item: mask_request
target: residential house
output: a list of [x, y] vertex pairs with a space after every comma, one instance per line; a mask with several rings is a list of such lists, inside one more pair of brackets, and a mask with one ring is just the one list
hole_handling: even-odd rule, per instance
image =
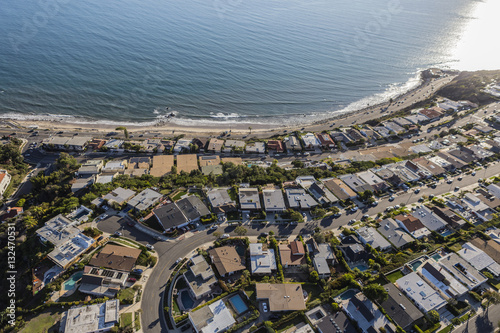
[[402, 229], [403, 229], [415, 238], [419, 239], [430, 235], [431, 233], [424, 225], [419, 219], [411, 215], [398, 215], [394, 217], [394, 219]]
[[7, 170], [0, 170], [0, 198], [3, 198], [3, 195], [8, 187], [11, 181], [11, 176], [8, 172]]
[[195, 138], [192, 140], [192, 144], [196, 146], [199, 149], [196, 149], [200, 152], [204, 152], [208, 142], [208, 140], [204, 138]]
[[452, 156], [453, 156], [462, 161], [466, 164], [468, 164], [475, 161], [477, 159], [476, 158], [471, 152], [464, 149], [462, 148], [464, 147], [461, 147], [458, 149], [449, 150], [447, 153]]
[[425, 314], [432, 310], [437, 310], [443, 307], [447, 304], [446, 300], [441, 296], [439, 292], [435, 290], [427, 283], [423, 279], [416, 271], [402, 277], [395, 282], [396, 287], [401, 291], [406, 294], [407, 297], [411, 299], [418, 308]]
[[288, 152], [296, 151], [301, 151], [302, 149], [302, 147], [299, 140], [298, 140], [296, 136], [292, 135], [289, 135], [291, 136], [285, 138], [283, 141]]
[[446, 299], [451, 298], [457, 298], [463, 295], [468, 291], [467, 288], [432, 259], [426, 260], [423, 264], [419, 266], [417, 270], [420, 275], [424, 278], [426, 282], [433, 286], [435, 290], [441, 291], [441, 296]]
[[202, 307], [194, 311], [188, 313], [188, 317], [195, 333], [217, 333], [225, 331], [236, 323], [231, 311], [227, 307], [223, 300], [218, 300], [211, 304]]
[[170, 231], [176, 228], [181, 228], [189, 224], [198, 221], [203, 216], [210, 214], [210, 211], [198, 197], [193, 195], [184, 198], [174, 203], [169, 203], [158, 208], [152, 211], [158, 221], [166, 231]]
[[269, 311], [273, 312], [290, 311], [298, 311], [305, 310], [306, 306], [304, 298], [304, 293], [301, 284], [294, 283], [280, 284], [260, 283], [256, 283], [256, 300], [266, 300], [269, 304]]
[[425, 169], [426, 170], [432, 174], [432, 176], [439, 176], [445, 173], [447, 171], [439, 165], [424, 157], [420, 157], [422, 158], [417, 158], [412, 160], [412, 162], [416, 164], [421, 168]]
[[172, 167], [174, 166], [174, 156], [172, 155], [154, 155], [153, 158], [152, 166], [149, 172], [151, 176], [158, 177], [162, 177], [168, 174], [172, 171]]
[[250, 143], [246, 145], [245, 150], [248, 153], [254, 153], [263, 154], [265, 153], [265, 149], [266, 147], [264, 142], [257, 142]]
[[180, 154], [182, 155], [177, 155], [176, 159], [177, 163], [177, 172], [179, 173], [183, 171], [187, 173], [190, 173], [195, 170], [199, 170], [197, 156], [196, 154]]
[[[442, 151], [437, 153], [437, 156], [449, 163], [447, 167], [441, 164], [440, 165], [448, 171], [452, 171], [456, 169], [460, 169], [466, 166], [468, 163], [465, 162], [458, 158], [453, 155], [449, 155], [451, 154]], [[431, 158], [430, 160], [436, 163], [437, 160], [435, 158]]]
[[368, 190], [373, 192], [374, 190], [373, 186], [370, 185], [360, 178], [355, 174], [345, 174], [347, 175], [342, 175], [338, 177], [348, 186], [354, 191], [358, 193], [364, 192]]
[[192, 297], [197, 300], [211, 293], [214, 286], [218, 281], [210, 265], [206, 261], [203, 256], [198, 254], [190, 259], [190, 263], [189, 268], [183, 275], [184, 278], [188, 286]]
[[346, 133], [348, 137], [350, 137], [352, 141], [356, 142], [362, 140], [364, 140], [364, 136], [356, 129], [351, 127], [345, 129], [345, 133]]
[[191, 152], [191, 147], [192, 141], [191, 139], [187, 139], [181, 138], [182, 139], [178, 139], [173, 149], [173, 153], [176, 154], [184, 152]]
[[129, 159], [128, 164], [128, 168], [137, 169], [144, 169], [148, 170], [150, 166], [151, 162], [151, 161], [150, 157], [144, 156], [142, 157], [133, 157]]
[[222, 148], [224, 145], [224, 140], [219, 139], [215, 138], [211, 138], [208, 144], [207, 151], [214, 152], [221, 152]]
[[328, 278], [331, 274], [329, 266], [334, 264], [335, 260], [335, 256], [332, 249], [329, 244], [323, 243], [317, 244], [315, 240], [311, 238], [311, 241], [307, 245], [313, 249], [309, 252], [313, 254], [313, 264], [316, 271], [317, 271], [320, 278]]
[[472, 145], [461, 147], [461, 149], [465, 152], [472, 154], [475, 158], [475, 160], [481, 161], [494, 155], [494, 153], [485, 149], [479, 145], [475, 144], [476, 145]]
[[221, 161], [219, 156], [217, 155], [209, 155], [207, 156], [200, 156], [199, 159], [199, 164], [201, 167], [206, 166], [210, 166], [219, 165]]
[[269, 275], [276, 271], [277, 267], [276, 262], [276, 258], [274, 250], [267, 247], [267, 244], [259, 243], [249, 245], [250, 250], [251, 272], [254, 275]]
[[357, 173], [356, 176], [367, 184], [371, 186], [372, 186], [373, 190], [378, 192], [385, 191], [389, 187], [387, 183], [371, 171], [367, 169], [367, 171]]
[[224, 147], [223, 152], [229, 153], [233, 151], [239, 152], [243, 152], [246, 144], [244, 141], [236, 140], [226, 140], [224, 144]]
[[311, 195], [310, 195], [302, 188], [286, 188], [285, 193], [287, 198], [288, 206], [295, 209], [310, 209], [318, 204]]
[[48, 258], [63, 269], [67, 268], [72, 264], [96, 242], [91, 238], [81, 233], [79, 229], [74, 226], [80, 222], [78, 220], [74, 221], [60, 214], [44, 223], [44, 226], [40, 228], [36, 231], [37, 235], [42, 242], [43, 243], [51, 243], [55, 248], [48, 254]]
[[406, 119], [401, 117], [396, 117], [398, 118], [394, 118], [391, 120], [400, 126], [403, 127], [412, 125], [413, 123]]
[[90, 259], [89, 264], [91, 266], [111, 269], [125, 272], [129, 272], [133, 269], [138, 258], [142, 251], [140, 249], [110, 244], [106, 244], [99, 253], [96, 254]]
[[243, 265], [241, 259], [236, 250], [235, 246], [224, 246], [222, 247], [214, 248], [209, 250], [208, 254], [212, 262], [221, 276], [225, 277], [246, 269], [245, 265]]
[[428, 160], [443, 168], [446, 171], [454, 171], [456, 166], [447, 160], [439, 156], [433, 156], [431, 157], [426, 157]]
[[427, 121], [432, 122], [439, 120], [443, 115], [444, 110], [442, 108], [438, 107], [434, 107], [427, 109], [423, 109], [418, 112], [423, 115], [429, 119], [430, 120]]
[[[395, 332], [396, 328], [385, 316], [372, 301], [369, 300], [364, 294], [360, 292], [349, 299], [342, 302], [342, 307], [348, 316], [357, 323], [362, 332], [367, 333], [378, 332]], [[383, 331], [379, 329], [381, 328], [385, 329]]]
[[281, 153], [285, 151], [284, 145], [282, 141], [278, 140], [269, 140], [267, 143], [267, 145], [268, 151], [272, 151], [276, 153]]
[[383, 286], [387, 292], [388, 296], [387, 300], [382, 303], [381, 306], [389, 316], [393, 319], [396, 324], [402, 328], [407, 331], [411, 331], [413, 328], [412, 324], [423, 317], [423, 314], [421, 312], [408, 298], [401, 294], [401, 293], [393, 283], [389, 283]]
[[291, 267], [298, 266], [302, 265], [306, 263], [305, 250], [304, 246], [301, 241], [296, 240], [286, 244], [279, 244], [279, 251], [281, 263], [284, 269]]
[[357, 330], [347, 317], [343, 312], [340, 311], [333, 314], [330, 314], [321, 318], [321, 319], [317, 321], [316, 326], [317, 330], [321, 333], [327, 333], [336, 332], [340, 331], [344, 333], [357, 333]]
[[350, 236], [343, 239], [342, 243], [339, 247], [343, 254], [347, 262], [351, 268], [354, 268], [360, 264], [365, 265], [370, 259], [374, 259], [373, 255], [366, 251], [364, 247], [360, 241], [356, 237]]
[[390, 130], [384, 126], [374, 126], [373, 129], [383, 138], [387, 138], [391, 136], [392, 135], [391, 130]]
[[477, 197], [478, 198], [489, 207], [494, 210], [496, 210], [499, 206], [500, 208], [500, 199], [492, 195], [487, 191], [481, 188], [477, 190], [476, 198]]
[[412, 123], [412, 124], [417, 125], [423, 124], [428, 122], [429, 120], [426, 116], [420, 113], [415, 113], [405, 117], [403, 118], [405, 119]]
[[321, 180], [328, 189], [340, 200], [344, 200], [353, 199], [357, 197], [357, 195], [355, 191], [354, 191], [341, 180], [337, 178], [329, 178], [327, 179], [323, 179]]
[[318, 202], [323, 205], [330, 205], [337, 202], [338, 200], [326, 187], [324, 184], [318, 181], [315, 181], [307, 188], [309, 191]]
[[472, 290], [478, 287], [482, 284], [487, 281], [487, 278], [465, 260], [456, 253], [451, 253], [439, 259], [438, 263], [450, 274], [456, 279], [464, 285], [470, 290]]
[[307, 150], [313, 150], [320, 147], [320, 142], [317, 138], [313, 133], [308, 133], [303, 135], [302, 134], [301, 138], [304, 144], [304, 148]]
[[412, 237], [402, 229], [399, 226], [392, 218], [388, 218], [380, 221], [380, 227], [377, 228], [377, 231], [381, 234], [397, 249], [401, 248], [414, 241]]
[[331, 137], [326, 133], [319, 133], [315, 135], [317, 136], [317, 138], [319, 141], [321, 146], [324, 148], [330, 149], [335, 148], [335, 144]]
[[476, 269], [479, 271], [488, 270], [493, 276], [498, 277], [500, 276], [500, 265], [485, 252], [472, 244], [469, 242], [462, 245], [462, 249], [456, 253], [465, 260]]
[[494, 196], [500, 199], [500, 186], [499, 186], [495, 184], [491, 184], [486, 187], [486, 189]]
[[105, 302], [77, 307], [73, 307], [63, 313], [60, 323], [59, 331], [65, 333], [74, 333], [87, 332], [91, 333], [96, 332], [106, 332], [111, 330], [114, 326], [118, 325], [119, 319], [119, 306], [120, 304], [118, 299], [113, 299]]
[[116, 160], [118, 161], [111, 161], [107, 162], [105, 166], [102, 168], [102, 172], [105, 173], [114, 173], [125, 170], [126, 169], [128, 164], [126, 160], [120, 160], [122, 161]]
[[124, 287], [129, 276], [128, 272], [119, 271], [107, 268], [106, 269], [97, 267], [85, 266], [83, 275], [78, 288], [80, 292], [98, 297], [105, 297], [114, 298], [123, 286]]
[[406, 167], [405, 163], [407, 162], [404, 161], [396, 163], [386, 165], [386, 168], [393, 172], [394, 176], [398, 178], [399, 178], [402, 183], [413, 182], [420, 180], [420, 176], [412, 171]]
[[124, 151], [121, 148], [124, 142], [124, 140], [114, 139], [110, 139], [105, 143], [103, 147], [107, 150], [114, 151]]
[[405, 128], [402, 127], [396, 123], [392, 121], [387, 121], [383, 123], [382, 123], [384, 127], [388, 129], [390, 134], [397, 134], [395, 135], [402, 133], [406, 131]]
[[282, 191], [279, 187], [274, 189], [264, 189], [262, 192], [263, 196], [264, 208], [266, 212], [273, 213], [277, 213], [285, 211], [286, 207]]
[[103, 199], [106, 203], [106, 200], [110, 205], [114, 202], [120, 206], [129, 201], [136, 193], [135, 191], [119, 187], [106, 194], [103, 198]]
[[444, 229], [447, 227], [447, 223], [436, 214], [434, 214], [432, 210], [422, 204], [421, 206], [417, 206], [416, 210], [411, 214], [416, 218], [428, 229], [432, 231], [439, 231]]
[[464, 226], [466, 225], [466, 221], [452, 211], [451, 209], [447, 208], [443, 208], [436, 206], [428, 206], [428, 208], [430, 208], [434, 214], [438, 216], [451, 226], [452, 228], [456, 229], [460, 229]]
[[412, 171], [412, 172], [416, 174], [422, 179], [427, 179], [432, 177], [434, 175], [426, 169], [420, 166], [419, 164], [409, 160], [405, 162], [405, 167]]
[[151, 207], [155, 204], [161, 199], [162, 195], [154, 190], [148, 188], [144, 190], [137, 195], [128, 201], [128, 206], [138, 211], [142, 211], [146, 210]]
[[357, 235], [360, 240], [364, 245], [369, 244], [375, 249], [381, 250], [383, 251], [387, 250], [391, 248], [391, 244], [372, 227], [363, 226], [356, 230]]
[[93, 150], [98, 150], [102, 148], [106, 142], [106, 140], [100, 139], [92, 139], [92, 140], [88, 142], [87, 146], [90, 148], [95, 149]]
[[211, 205], [214, 212], [219, 214], [237, 210], [237, 205], [235, 201], [231, 199], [228, 192], [229, 188], [214, 188], [207, 193], [207, 197]]
[[260, 196], [257, 188], [240, 188], [239, 191], [239, 195], [240, 209], [243, 210], [261, 210]]
[[489, 256], [496, 262], [500, 264], [500, 243], [493, 239], [491, 240], [485, 240], [478, 237], [474, 237], [476, 238], [471, 239], [470, 243], [475, 246], [479, 249], [483, 251]]
[[475, 195], [471, 193], [465, 193], [465, 194], [461, 201], [464, 206], [468, 209], [472, 211], [474, 215], [484, 222], [492, 219], [495, 212], [488, 205], [483, 202]]
[[330, 134], [331, 138], [335, 141], [346, 143], [353, 142], [353, 138], [352, 140], [346, 133], [337, 131], [331, 131]]

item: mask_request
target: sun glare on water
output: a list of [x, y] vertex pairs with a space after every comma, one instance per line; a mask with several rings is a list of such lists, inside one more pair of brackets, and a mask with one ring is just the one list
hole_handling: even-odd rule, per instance
[[500, 13], [500, 1], [496, 0], [489, 0], [487, 1], [478, 3], [471, 11], [470, 16], [474, 18], [465, 28], [462, 37], [457, 44], [452, 57], [457, 60], [457, 63], [451, 66], [460, 70], [491, 70], [500, 69], [500, 62], [499, 23], [498, 16]]

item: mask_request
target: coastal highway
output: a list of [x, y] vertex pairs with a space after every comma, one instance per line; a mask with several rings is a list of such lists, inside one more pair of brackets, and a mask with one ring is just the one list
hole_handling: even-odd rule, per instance
[[[178, 257], [184, 257], [203, 244], [215, 240], [208, 230], [197, 231], [190, 237], [180, 240], [174, 240], [166, 242], [157, 241], [135, 228], [127, 225], [123, 219], [113, 217], [98, 223], [98, 227], [105, 232], [112, 233], [118, 230], [125, 236], [144, 244], [153, 244], [158, 255], [159, 259], [156, 267], [152, 272], [144, 289], [142, 300], [142, 324], [144, 332], [169, 332], [163, 317], [163, 304], [161, 300], [164, 292], [166, 283], [172, 271], [173, 266]], [[257, 225], [244, 225], [248, 230], [247, 236], [257, 236], [264, 232], [274, 231], [278, 235], [297, 235], [301, 233], [311, 233], [317, 227], [327, 230], [335, 229], [346, 225], [350, 219], [359, 219], [365, 214], [372, 216], [384, 211], [389, 206], [416, 203], [421, 196], [436, 195], [447, 193], [453, 193], [456, 186], [462, 188], [477, 184], [479, 178], [488, 178], [500, 173], [500, 163], [496, 162], [488, 167], [477, 171], [475, 176], [463, 174], [463, 180], [459, 181], [455, 179], [452, 184], [441, 183], [434, 189], [422, 186], [420, 194], [414, 194], [413, 189], [398, 196], [391, 203], [387, 199], [379, 200], [378, 206], [361, 209], [353, 214], [344, 214], [338, 218], [328, 217], [320, 221], [311, 221], [292, 226], [284, 224], [273, 224], [265, 226]], [[234, 235], [234, 227], [228, 226], [217, 231]]]

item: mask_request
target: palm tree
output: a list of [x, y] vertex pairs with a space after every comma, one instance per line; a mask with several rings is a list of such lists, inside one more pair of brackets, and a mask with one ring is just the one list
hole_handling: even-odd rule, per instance
[[122, 126], [118, 127], [114, 130], [123, 130], [125, 138], [128, 139], [129, 137], [128, 131], [126, 127]]

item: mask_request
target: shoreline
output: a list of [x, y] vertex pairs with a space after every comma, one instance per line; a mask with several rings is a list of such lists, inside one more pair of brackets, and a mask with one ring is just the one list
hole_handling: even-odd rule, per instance
[[[217, 136], [226, 131], [230, 132], [233, 138], [241, 138], [245, 136], [259, 138], [266, 137], [296, 130], [313, 131], [327, 130], [331, 128], [330, 124], [335, 121], [335, 127], [348, 126], [396, 112], [430, 97], [440, 88], [451, 81], [460, 72], [454, 71], [438, 78], [424, 78], [426, 70], [419, 73], [420, 81], [418, 85], [392, 98], [392, 103], [386, 101], [352, 110], [343, 112], [337, 115], [328, 116], [323, 119], [315, 120], [308, 119], [305, 123], [284, 124], [280, 126], [273, 123], [268, 124], [247, 122], [218, 123], [203, 125], [191, 125], [179, 124], [174, 121], [164, 121], [153, 124], [125, 125], [130, 134], [156, 132], [166, 135], [195, 135], [201, 137], [210, 137]], [[65, 130], [75, 131], [84, 130], [99, 133], [114, 131], [119, 125], [115, 124], [75, 122], [61, 120], [63, 116], [56, 121], [52, 120], [21, 120], [10, 118], [1, 118], [2, 123], [13, 123], [27, 128], [34, 125], [41, 129], [48, 129], [56, 131]], [[308, 118], [315, 117], [310, 114]]]

